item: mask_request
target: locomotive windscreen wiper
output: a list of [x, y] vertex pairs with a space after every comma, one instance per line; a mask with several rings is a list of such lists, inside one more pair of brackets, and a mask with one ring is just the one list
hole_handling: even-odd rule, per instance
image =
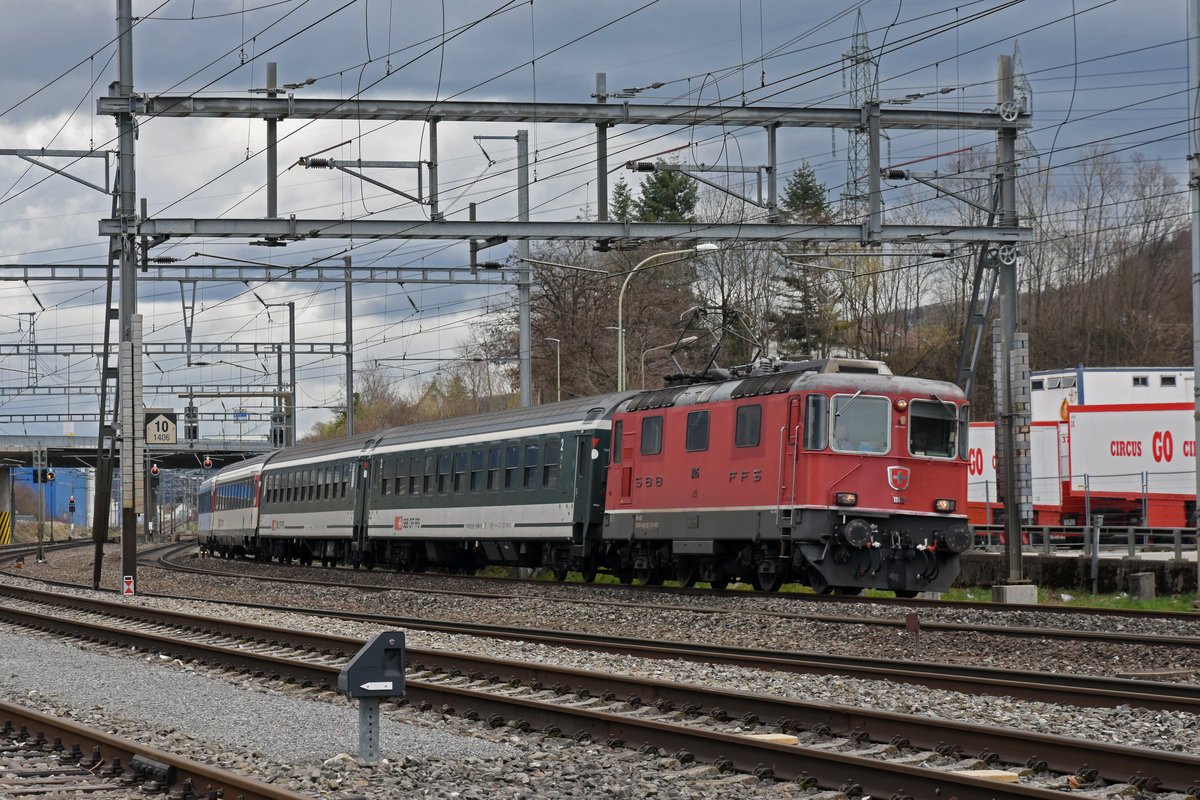
[[935, 393], [931, 393], [929, 397], [938, 402], [948, 410], [950, 418], [955, 419], [957, 418], [957, 408], [951, 403], [942, 399]]
[[844, 405], [840, 406], [834, 414], [835, 421], [859, 396], [863, 394], [863, 390], [859, 389]]

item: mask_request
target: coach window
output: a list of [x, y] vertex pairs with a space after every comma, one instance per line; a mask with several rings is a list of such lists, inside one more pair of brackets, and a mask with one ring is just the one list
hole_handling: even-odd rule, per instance
[[487, 488], [490, 492], [499, 489], [500, 456], [500, 448], [491, 448], [488, 452], [488, 467]]
[[437, 458], [435, 454], [429, 454], [425, 456], [423, 483], [423, 494], [433, 494], [436, 484], [436, 480]]
[[753, 404], [738, 407], [736, 412], [735, 447], [757, 447], [760, 442], [761, 418], [761, 405]]
[[445, 495], [449, 490], [451, 482], [452, 454], [448, 453], [442, 453], [439, 458], [438, 492]]
[[660, 414], [643, 418], [641, 428], [641, 447], [640, 451], [642, 455], [652, 455], [661, 453], [663, 433], [663, 418]]
[[284, 482], [284, 502], [291, 502], [292, 498], [291, 474], [290, 471], [287, 475], [281, 476]]
[[307, 497], [310, 502], [316, 499], [316, 490], [317, 470], [311, 469], [306, 471]]
[[686, 424], [685, 450], [689, 452], [707, 451], [709, 444], [709, 410], [699, 410], [688, 413]]
[[523, 483], [525, 488], [533, 488], [537, 486], [540, 461], [540, 450], [539, 443], [527, 443], [525, 447], [524, 470], [524, 479]]
[[841, 452], [874, 453], [886, 453], [889, 448], [888, 439], [891, 406], [889, 398], [878, 396], [865, 396], [859, 392], [851, 395], [837, 395], [833, 396], [832, 433], [833, 450]]
[[390, 458], [380, 459], [381, 485], [381, 493], [385, 496], [391, 493], [393, 475], [394, 473], [394, 460]]
[[463, 492], [466, 487], [467, 455], [464, 451], [454, 454], [454, 463], [453, 492]]
[[397, 497], [406, 494], [408, 486], [408, 456], [399, 456], [397, 460], [395, 475], [395, 487], [394, 492]]
[[828, 397], [822, 394], [811, 394], [806, 397], [805, 406], [804, 444], [805, 450], [824, 450], [827, 446]]
[[558, 474], [560, 470], [561, 450], [562, 440], [556, 437], [546, 441], [545, 452], [545, 461], [543, 473], [543, 487], [552, 488], [556, 486]]
[[520, 452], [520, 445], [510, 445], [507, 447], [505, 467], [505, 481], [504, 488], [509, 489], [518, 488], [519, 484]]
[[484, 464], [484, 450], [473, 450], [471, 456], [470, 491], [477, 491], [481, 489]]
[[415, 455], [410, 457], [409, 482], [409, 493], [414, 496], [419, 495], [421, 490], [422, 460], [420, 455]]
[[928, 400], [914, 400], [909, 404], [909, 453], [915, 456], [943, 458], [953, 458], [957, 453], [957, 442], [959, 427], [959, 409], [952, 404]]

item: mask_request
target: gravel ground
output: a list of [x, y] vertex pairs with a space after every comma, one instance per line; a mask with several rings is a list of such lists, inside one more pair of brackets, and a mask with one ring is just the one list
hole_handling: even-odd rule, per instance
[[[708, 798], [779, 798], [806, 794], [793, 784], [718, 773], [714, 769], [570, 740], [527, 735], [404, 707], [386, 712], [393, 724], [383, 731], [384, 762], [367, 766], [348, 754], [357, 750], [357, 712], [337, 694], [245, 680], [155, 657], [117, 658], [110, 648], [49, 643], [27, 635], [0, 635], [0, 686], [6, 698], [103, 724], [118, 733], [288, 784], [298, 790], [332, 798], [622, 797]], [[928, 660], [965, 661], [1025, 669], [1110, 673], [1176, 668], [1196, 680], [1200, 659], [1194, 651], [1084, 646], [1034, 639], [1003, 640], [983, 635], [922, 632], [919, 646], [909, 635], [877, 626], [841, 626], [739, 613], [703, 613], [668, 608], [652, 613], [596, 602], [538, 603], [535, 598], [487, 599], [399, 590], [371, 594], [337, 587], [298, 587], [229, 578], [217, 579], [139, 568], [139, 589], [295, 606], [332, 606], [403, 615], [524, 624], [530, 627], [590, 629], [669, 639], [703, 638], [756, 646]], [[1200, 752], [1200, 717], [1130, 708], [1090, 709], [957, 694], [892, 683], [606, 656], [524, 643], [407, 631], [409, 646], [465, 651], [808, 699], [1192, 753]], [[139, 596], [130, 602], [367, 638], [382, 627], [293, 614]], [[922, 609], [922, 618], [964, 618], [983, 624], [1078, 627], [1082, 618], [1023, 611], [1001, 616], [949, 610], [933, 614]], [[28, 575], [90, 581], [90, 550], [51, 554], [51, 563], [26, 566]], [[800, 611], [795, 600], [756, 596], [736, 601], [757, 608]], [[547, 587], [582, 598], [613, 598], [587, 586]], [[118, 585], [116, 549], [107, 554], [104, 586]], [[1200, 624], [1177, 623], [1178, 635], [1200, 636]], [[423, 576], [392, 576], [398, 581], [431, 585]], [[677, 597], [663, 597], [664, 606], [684, 603]], [[727, 600], [702, 598], [699, 604], [712, 606]]]

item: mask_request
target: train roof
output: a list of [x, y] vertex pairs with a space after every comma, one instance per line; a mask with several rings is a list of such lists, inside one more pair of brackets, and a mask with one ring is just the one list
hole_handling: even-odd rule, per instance
[[828, 359], [780, 364], [778, 370], [735, 379], [678, 386], [642, 393], [625, 402], [618, 411], [632, 412], [677, 406], [685, 406], [805, 390], [836, 391], [840, 390], [890, 394], [899, 393], [935, 396], [947, 400], [963, 401], [965, 397], [957, 385], [941, 381], [894, 375], [882, 362], [869, 360], [832, 358]]
[[610, 420], [618, 404], [639, 393], [628, 391], [519, 408], [508, 409], [469, 416], [428, 421], [339, 439], [305, 443], [278, 453], [270, 458], [268, 467], [273, 468], [342, 455], [349, 457], [363, 456], [376, 451], [397, 448], [410, 444], [495, 434], [520, 436], [532, 429], [564, 429], [584, 426], [589, 423]]
[[211, 478], [204, 480], [202, 486], [212, 481], [218, 481], [225, 483], [244, 477], [261, 473], [264, 463], [274, 454], [262, 454], [224, 466]]

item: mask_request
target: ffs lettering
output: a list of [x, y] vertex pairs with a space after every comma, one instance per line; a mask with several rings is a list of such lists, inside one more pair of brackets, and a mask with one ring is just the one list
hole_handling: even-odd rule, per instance
[[732, 471], [729, 474], [729, 482], [743, 482], [748, 481], [757, 482], [761, 480], [761, 469], [752, 470]]

